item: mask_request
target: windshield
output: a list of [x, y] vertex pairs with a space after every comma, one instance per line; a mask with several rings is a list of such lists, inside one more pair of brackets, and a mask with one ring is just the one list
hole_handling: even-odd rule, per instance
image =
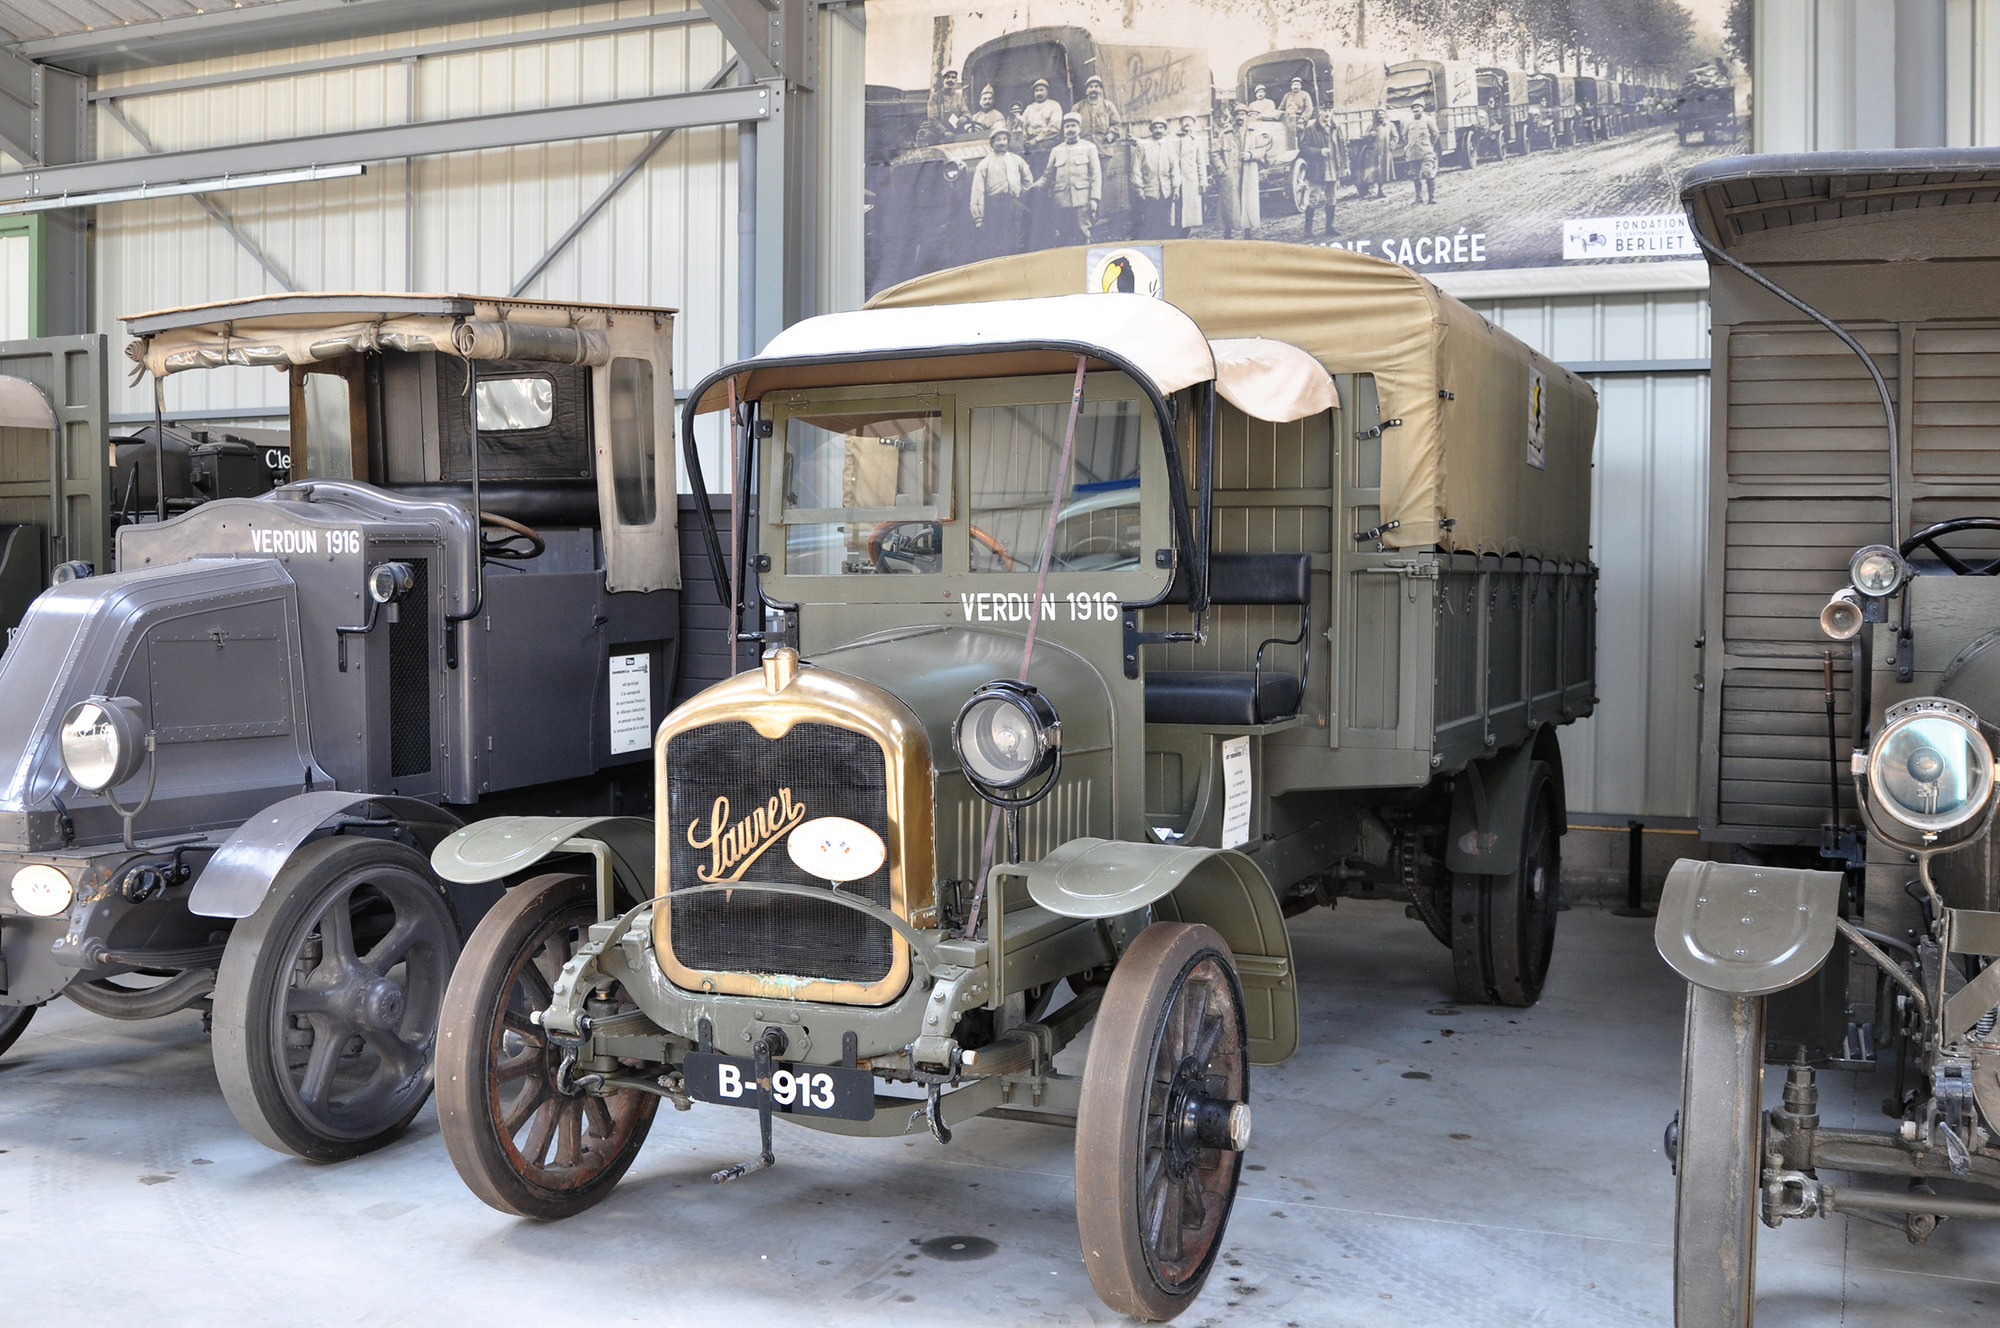
[[1141, 416], [1136, 400], [1086, 402], [1078, 418], [1071, 470], [1055, 493], [1069, 410], [1067, 403], [981, 407], [970, 411], [972, 571], [1033, 571], [1039, 568], [1052, 502], [1059, 501], [1051, 570], [1119, 570], [1139, 567]]
[[950, 472], [943, 412], [911, 404], [819, 414], [797, 413], [786, 420], [783, 483], [786, 571], [791, 574], [828, 575], [891, 572], [935, 572], [942, 569], [938, 559], [885, 557], [885, 544], [892, 553], [911, 526], [930, 534], [949, 512]]

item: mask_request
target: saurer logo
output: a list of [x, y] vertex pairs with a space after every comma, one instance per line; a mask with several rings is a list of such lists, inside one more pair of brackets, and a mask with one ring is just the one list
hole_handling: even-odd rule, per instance
[[710, 851], [710, 864], [697, 868], [696, 875], [704, 884], [739, 880], [758, 858], [805, 819], [805, 807], [794, 799], [792, 790], [787, 787], [732, 825], [730, 821], [730, 804], [726, 795], [715, 798], [705, 832], [700, 817], [691, 822], [686, 836], [691, 847]]

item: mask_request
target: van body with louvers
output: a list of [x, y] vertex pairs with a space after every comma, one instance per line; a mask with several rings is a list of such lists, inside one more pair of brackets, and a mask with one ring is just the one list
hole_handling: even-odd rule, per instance
[[673, 694], [681, 630], [672, 451], [671, 311], [428, 295], [294, 294], [130, 317], [130, 359], [155, 380], [221, 366], [265, 367], [288, 391], [292, 466], [287, 481], [263, 496], [135, 506], [115, 532], [115, 568], [37, 589], [0, 663], [0, 1050], [41, 1004], [61, 995], [109, 1017], [148, 1018], [197, 1005], [217, 1012], [217, 1073], [239, 1119], [266, 1144], [322, 1160], [364, 1151], [397, 1136], [428, 1095], [438, 1004], [463, 935], [499, 892], [441, 883], [422, 855], [449, 830], [533, 792], [536, 803], [604, 811], [648, 806], [651, 733]]
[[[1449, 946], [1465, 999], [1532, 1004], [1547, 966], [1563, 818], [1556, 730], [1594, 705], [1588, 493], [1595, 400], [1587, 387], [1400, 267], [1339, 251], [1189, 242], [1100, 256], [1078, 249], [982, 264], [895, 287], [867, 310], [806, 320], [695, 387], [682, 426], [697, 518], [755, 492], [756, 548], [703, 521], [719, 598], [755, 609], [762, 665], [708, 688], [671, 713], [655, 738], [657, 821], [526, 816], [467, 827], [432, 855], [449, 880], [522, 880], [482, 923], [447, 996], [440, 1100], [445, 1141], [468, 1184], [502, 1211], [554, 1218], [596, 1203], [632, 1161], [662, 1101], [754, 1108], [761, 1147], [726, 1180], [773, 1164], [772, 1120], [889, 1137], [992, 1113], [1077, 1124], [1079, 1232], [1095, 1286], [1114, 1309], [1159, 1320], [1193, 1301], [1218, 1251], [1250, 1126], [1248, 1066], [1287, 1058], [1300, 1042], [1287, 914], [1348, 894], [1395, 894]], [[701, 472], [694, 421], [719, 411], [734, 475]], [[1080, 1075], [1056, 1057], [1092, 1028]], [[592, 867], [530, 871], [546, 855]]]

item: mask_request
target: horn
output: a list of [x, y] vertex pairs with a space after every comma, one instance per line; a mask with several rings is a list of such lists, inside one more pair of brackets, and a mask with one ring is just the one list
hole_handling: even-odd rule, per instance
[[1829, 638], [1839, 641], [1849, 640], [1860, 634], [1864, 621], [1864, 613], [1857, 594], [1850, 586], [1835, 593], [1819, 615], [1820, 628]]

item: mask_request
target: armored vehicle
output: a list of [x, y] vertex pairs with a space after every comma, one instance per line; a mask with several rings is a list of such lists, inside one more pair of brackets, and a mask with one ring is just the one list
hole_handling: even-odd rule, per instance
[[669, 311], [426, 295], [284, 295], [130, 317], [131, 355], [153, 377], [223, 365], [268, 366], [288, 376], [296, 466], [290, 482], [259, 499], [222, 498], [116, 532], [116, 572], [60, 583], [32, 602], [0, 666], [0, 1002], [9, 1039], [55, 995], [117, 1019], [212, 1008], [217, 1074], [237, 1118], [265, 1144], [323, 1161], [372, 1149], [401, 1132], [429, 1094], [437, 1012], [462, 936], [496, 892], [442, 888], [424, 854], [446, 832], [521, 790], [581, 810], [646, 805], [652, 724], [666, 708], [679, 646]]
[[[1298, 1046], [1297, 994], [1284, 915], [1354, 890], [1398, 891], [1454, 952], [1459, 990], [1472, 999], [1530, 1004], [1548, 966], [1564, 813], [1556, 726], [1592, 709], [1592, 570], [1585, 561], [1595, 400], [1588, 388], [1405, 269], [1340, 249], [1183, 240], [1114, 256], [1153, 265], [1163, 297], [1101, 292], [1104, 255], [1078, 247], [959, 269], [890, 290], [867, 310], [806, 321], [696, 386], [688, 415], [727, 409], [739, 450], [733, 492], [761, 492], [759, 555], [714, 547], [730, 588], [765, 610], [764, 667], [712, 687], [670, 714], [655, 740], [658, 820], [544, 817], [488, 821], [447, 838], [432, 859], [447, 880], [516, 879], [547, 855], [595, 855], [587, 870], [543, 868], [483, 920], [447, 995], [439, 1085], [446, 1144], [472, 1189], [502, 1211], [553, 1218], [594, 1204], [632, 1161], [662, 1099], [756, 1108], [762, 1147], [720, 1180], [773, 1163], [770, 1120], [890, 1137], [995, 1111], [1076, 1124], [1079, 1233], [1095, 1287], [1115, 1310], [1163, 1320], [1192, 1302], [1218, 1252], [1249, 1133], [1249, 1064], [1282, 1061]], [[1094, 1027], [1080, 1076], [1055, 1058]], [[684, 422], [690, 484], [706, 487]]]
[[[1756, 1225], [1840, 1213], [1887, 1224], [1921, 1243], [1943, 1219], [2000, 1217], [2000, 1200], [1949, 1183], [2000, 1187], [2000, 851], [1992, 834], [2000, 694], [2000, 520], [1992, 443], [2000, 426], [2000, 323], [1992, 312], [2000, 245], [1987, 211], [2000, 193], [2000, 151], [1989, 149], [1736, 157], [1704, 163], [1686, 176], [1682, 196], [1712, 269], [1714, 403], [1703, 708], [1702, 835], [1739, 845], [1739, 864], [1677, 864], [1659, 909], [1658, 948], [1690, 982], [1682, 1105], [1667, 1141], [1678, 1162], [1676, 1305], [1681, 1325], [1749, 1325], [1753, 1311]], [[1872, 1072], [1890, 1129], [1821, 1121], [1819, 1074], [1826, 1068]], [[1765, 1112], [1765, 1062], [1787, 1065], [1780, 1106]]]

